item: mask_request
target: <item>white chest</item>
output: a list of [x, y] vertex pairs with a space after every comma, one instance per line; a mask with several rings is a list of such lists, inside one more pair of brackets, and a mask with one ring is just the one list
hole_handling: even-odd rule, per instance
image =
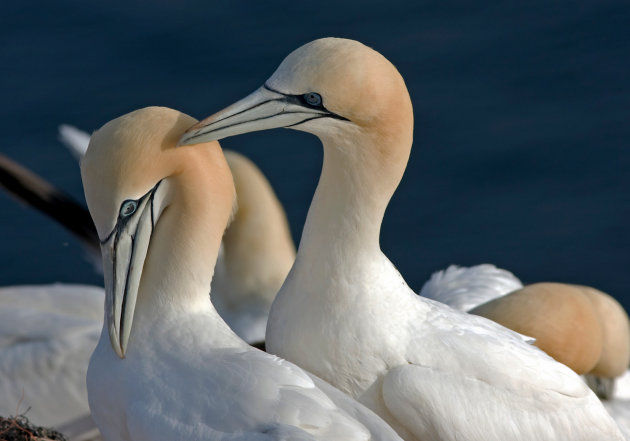
[[349, 271], [333, 273], [329, 278], [317, 278], [314, 273], [298, 271], [292, 273], [280, 292], [272, 308], [267, 331], [267, 346], [268, 350], [299, 365], [355, 397], [359, 397], [382, 375], [391, 367], [404, 363], [402, 351], [397, 350], [398, 346], [406, 344], [408, 321], [406, 317], [391, 311], [408, 311], [415, 306], [414, 295], [392, 264], [386, 259], [367, 266], [360, 273]]

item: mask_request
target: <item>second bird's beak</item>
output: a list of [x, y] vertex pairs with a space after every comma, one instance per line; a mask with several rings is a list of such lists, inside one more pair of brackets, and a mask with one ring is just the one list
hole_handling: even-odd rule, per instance
[[107, 323], [111, 344], [117, 355], [121, 358], [125, 358], [136, 302], [140, 280], [154, 225], [153, 214], [153, 196], [158, 185], [137, 201], [136, 211], [128, 217], [119, 216], [118, 222], [108, 238], [101, 242], [106, 296], [105, 305], [105, 319]]
[[271, 89], [267, 86], [263, 86], [250, 95], [221, 111], [201, 121], [186, 131], [180, 140], [178, 145], [183, 146], [218, 140], [235, 135], [251, 132], [275, 128], [294, 126], [309, 120], [333, 115], [325, 109], [308, 107], [301, 104], [295, 95], [285, 94]]

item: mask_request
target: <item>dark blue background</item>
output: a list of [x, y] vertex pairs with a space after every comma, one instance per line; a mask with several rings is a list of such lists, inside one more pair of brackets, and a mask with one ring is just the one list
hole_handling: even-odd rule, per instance
[[[291, 49], [317, 37], [338, 36], [357, 39], [381, 52], [397, 66], [407, 82], [416, 113], [415, 142], [407, 172], [387, 212], [382, 235], [382, 247], [416, 291], [431, 272], [453, 263], [464, 265], [489, 262], [511, 270], [526, 282], [552, 280], [593, 285], [609, 292], [630, 307], [630, 246], [629, 221], [630, 115], [630, 5], [623, 0], [496, 2], [376, 2], [317, 1], [284, 3], [271, 1], [197, 2], [154, 1], [98, 2], [65, 0], [5, 2], [0, 7], [0, 150], [83, 200], [77, 164], [56, 140], [57, 124], [70, 123], [90, 132], [116, 116], [146, 105], [170, 106], [201, 119], [259, 87]], [[0, 194], [0, 285], [59, 281], [101, 283], [101, 279], [81, 257], [82, 251], [70, 234], [43, 217]], [[294, 237], [298, 239], [319, 172], [322, 154], [317, 138], [293, 131], [277, 130], [225, 140], [223, 146], [244, 152], [264, 170], [287, 210]]]

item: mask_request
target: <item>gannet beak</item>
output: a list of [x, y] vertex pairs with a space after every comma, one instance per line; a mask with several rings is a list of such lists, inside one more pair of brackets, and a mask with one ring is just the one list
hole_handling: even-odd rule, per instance
[[[101, 242], [106, 295], [105, 310], [111, 344], [117, 355], [121, 358], [125, 358], [136, 302], [140, 280], [154, 225], [154, 195], [159, 183], [140, 199], [134, 201], [130, 200], [124, 202], [115, 227], [106, 239]], [[124, 210], [130, 202], [135, 209], [131, 214], [127, 214]]]
[[318, 118], [331, 117], [343, 120], [347, 119], [333, 113], [322, 106], [310, 106], [304, 100], [303, 95], [295, 95], [287, 94], [277, 91], [266, 85], [263, 86], [248, 96], [223, 110], [201, 121], [187, 130], [179, 141], [178, 145], [183, 146], [218, 140], [231, 136], [251, 132], [283, 127], [291, 127]]

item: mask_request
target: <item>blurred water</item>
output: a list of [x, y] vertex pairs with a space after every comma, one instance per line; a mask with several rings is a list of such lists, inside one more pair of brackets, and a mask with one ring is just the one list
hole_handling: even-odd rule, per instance
[[[593, 285], [610, 292], [630, 308], [629, 166], [630, 108], [630, 4], [622, 0], [497, 2], [367, 2], [324, 1], [287, 3], [274, 1], [196, 2], [153, 1], [91, 2], [63, 0], [4, 2], [0, 8], [0, 138], [0, 150], [79, 198], [83, 198], [77, 166], [56, 140], [57, 124], [70, 123], [91, 131], [116, 116], [146, 105], [168, 105], [201, 119], [259, 87], [289, 51], [316, 37], [337, 36], [358, 39], [389, 57], [405, 78], [413, 101], [416, 120], [414, 148], [406, 175], [388, 210], [383, 228], [382, 247], [416, 291], [431, 272], [453, 263], [465, 265], [490, 262], [511, 270], [526, 282], [553, 280]], [[0, 194], [0, 285], [59, 281], [102, 283], [81, 256], [81, 249], [70, 235], [43, 217]], [[223, 146], [244, 152], [264, 170], [287, 210], [294, 238], [298, 239], [321, 166], [321, 149], [315, 137], [293, 131], [277, 130], [225, 140]]]

